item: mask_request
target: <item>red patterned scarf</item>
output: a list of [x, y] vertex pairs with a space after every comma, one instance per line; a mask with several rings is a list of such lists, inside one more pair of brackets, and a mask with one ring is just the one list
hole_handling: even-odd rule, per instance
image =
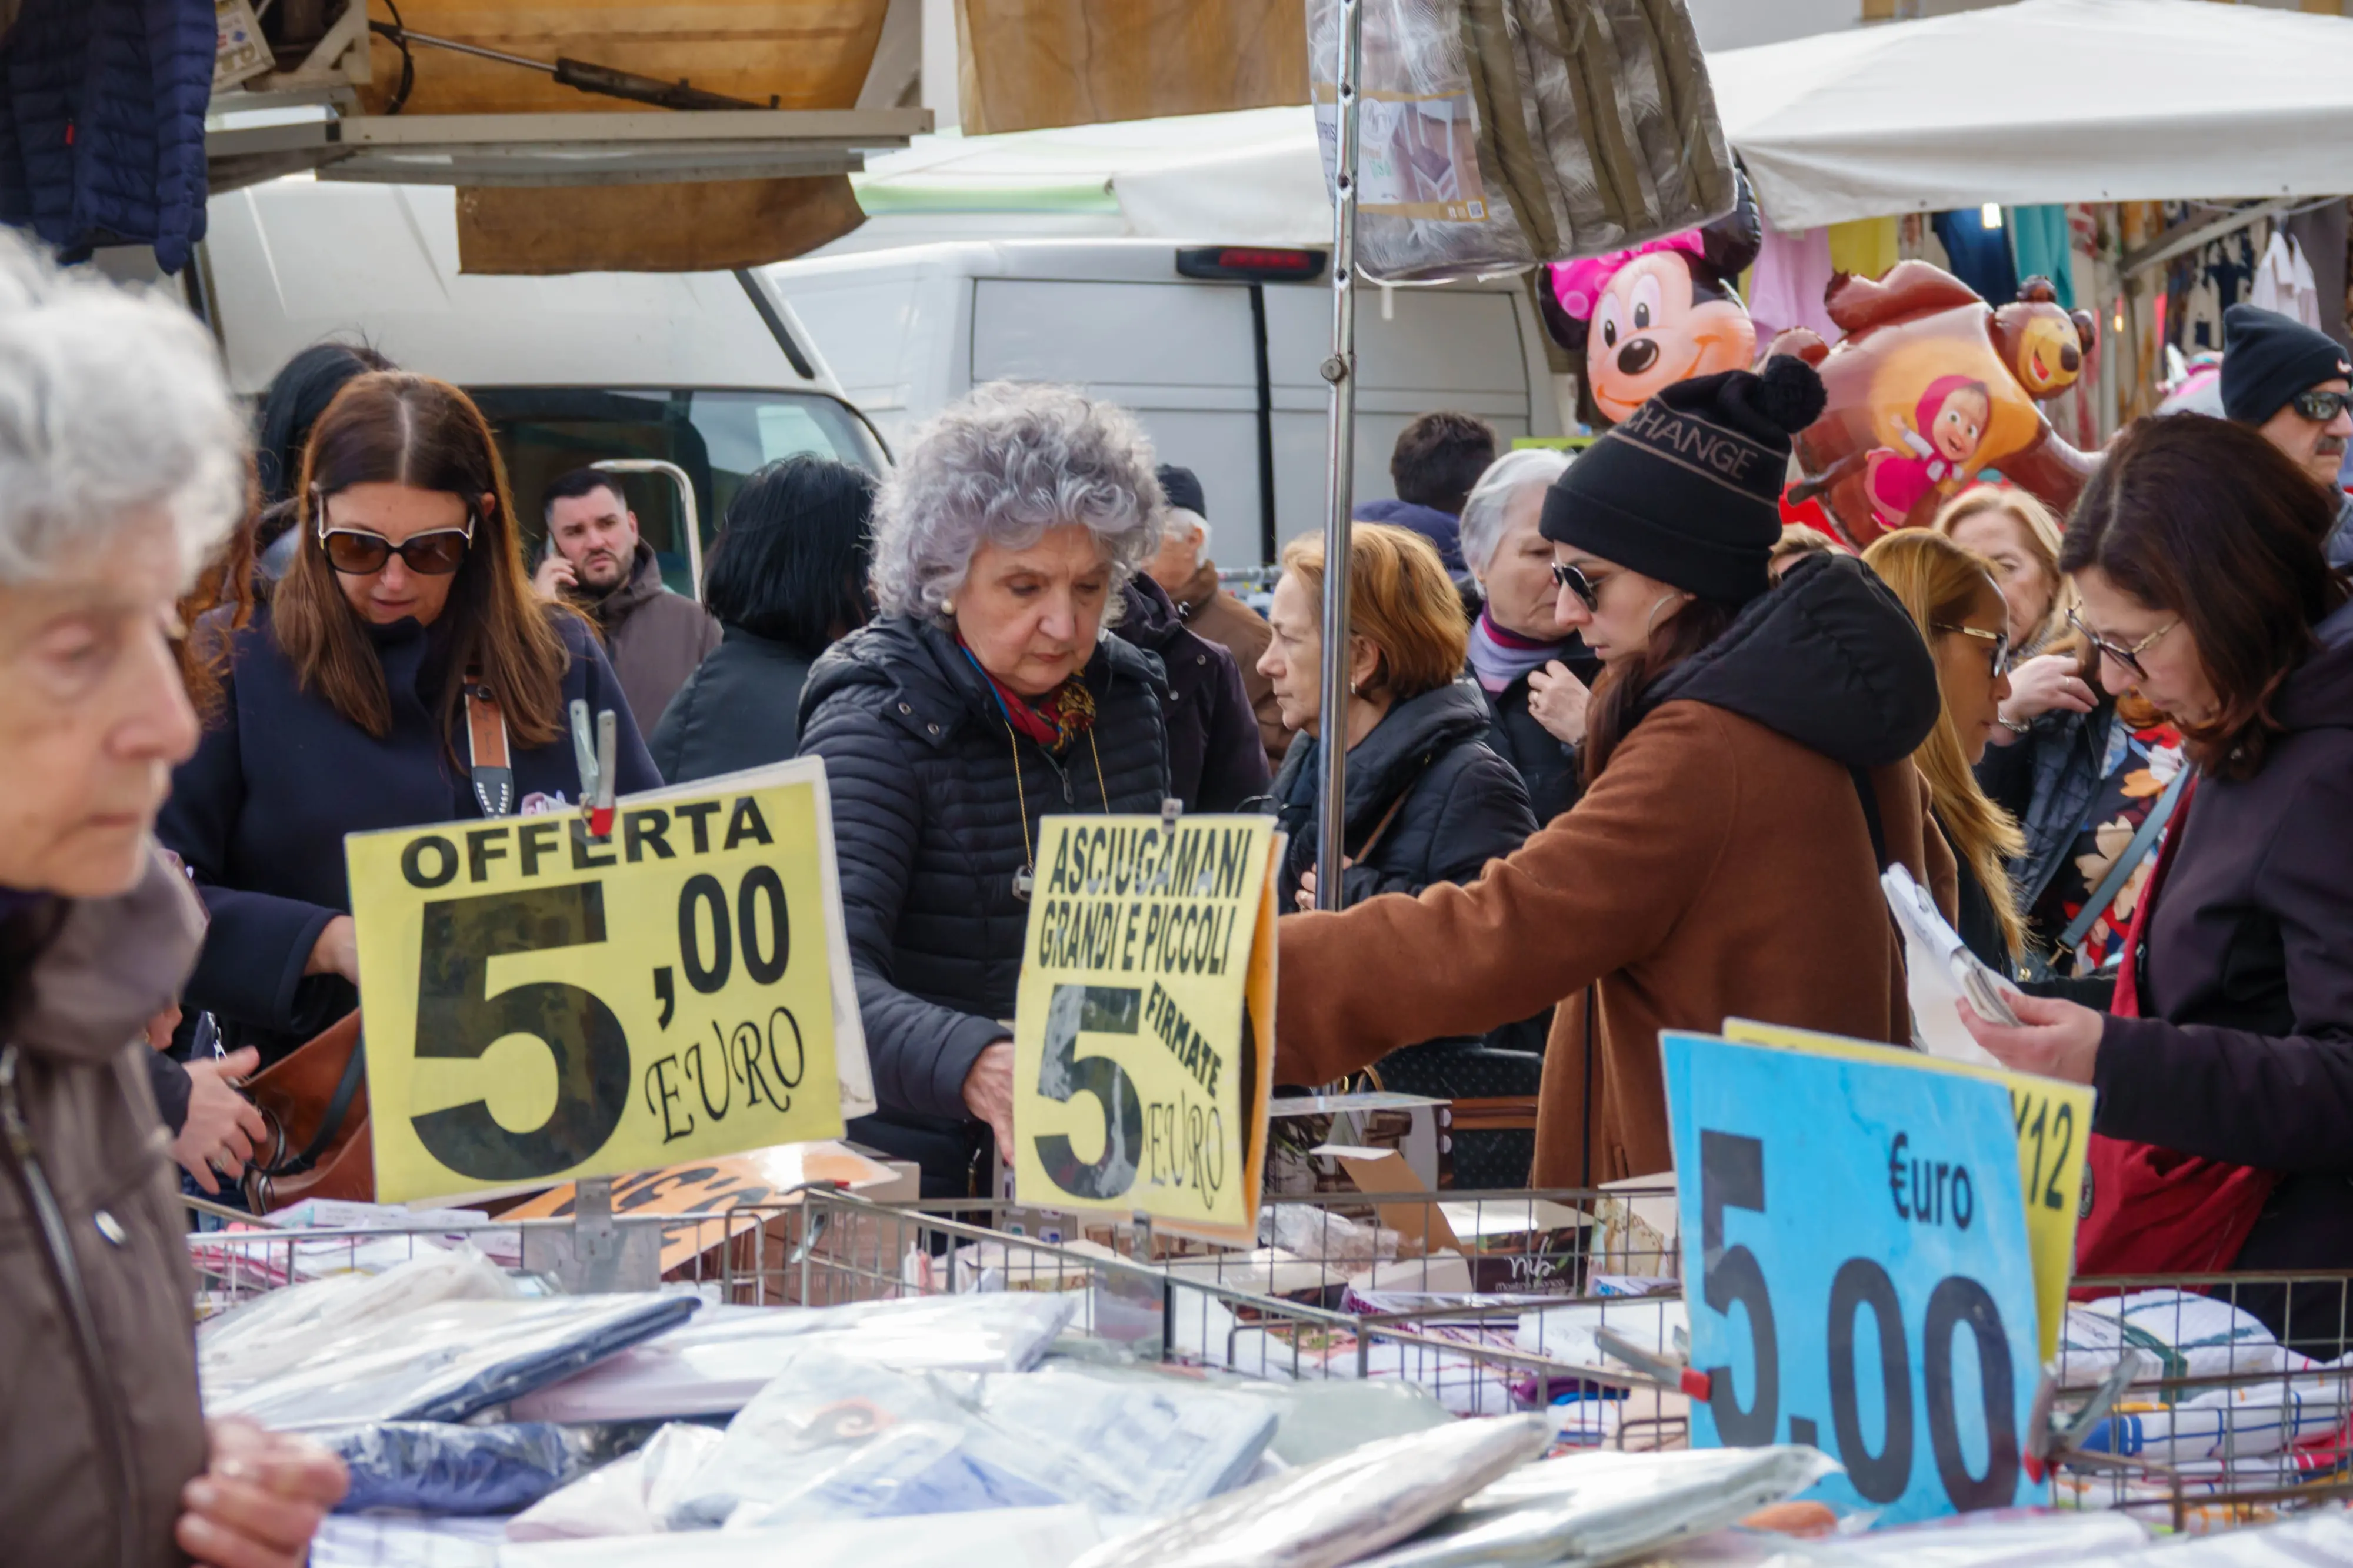
[[1080, 674], [1074, 673], [1044, 697], [1033, 700], [1015, 692], [986, 669], [959, 637], [958, 647], [987, 681], [1007, 720], [1014, 729], [1057, 756], [1092, 729], [1095, 717], [1094, 700]]

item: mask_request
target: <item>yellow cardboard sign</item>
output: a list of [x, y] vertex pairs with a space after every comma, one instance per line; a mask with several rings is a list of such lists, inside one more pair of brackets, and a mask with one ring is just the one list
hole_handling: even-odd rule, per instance
[[849, 993], [822, 766], [799, 763], [683, 790], [624, 798], [609, 837], [590, 837], [585, 815], [569, 811], [349, 836], [345, 848], [357, 932], [377, 1197], [394, 1202], [626, 1173], [841, 1133], [840, 1060], [863, 1072], [863, 1042], [839, 1022]]
[[[2095, 1095], [2090, 1086], [1898, 1050], [1892, 1054], [1905, 1066], [2002, 1083], [2009, 1089], [2019, 1138], [2018, 1152], [2037, 1304], [2040, 1352], [2046, 1362], [2056, 1354], [2073, 1266], [2073, 1247]], [[1884, 1062], [1892, 1056], [1890, 1047], [1743, 1019], [1726, 1019], [1722, 1035], [1731, 1041]]]
[[1023, 1202], [1052, 1209], [1141, 1212], [1212, 1235], [1254, 1234], [1271, 1088], [1275, 885], [1281, 837], [1264, 816], [1195, 816], [1174, 821], [1146, 816], [1047, 817], [1043, 822], [1016, 1012], [1015, 1184]]

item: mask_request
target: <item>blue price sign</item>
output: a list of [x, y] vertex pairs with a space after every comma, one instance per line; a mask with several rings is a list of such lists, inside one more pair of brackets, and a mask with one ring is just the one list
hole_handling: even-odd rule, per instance
[[1840, 1459], [1847, 1473], [1821, 1483], [1823, 1500], [1878, 1510], [1888, 1523], [2047, 1500], [2046, 1489], [2024, 1477], [2021, 1448], [2039, 1374], [2036, 1302], [2010, 1097], [2000, 1084], [1917, 1068], [1895, 1052], [1878, 1061], [1671, 1033], [1662, 1037], [1667, 1100], [1677, 1166], [1693, 1365], [1711, 1378], [1710, 1399], [1692, 1411], [1694, 1446], [1814, 1445]]

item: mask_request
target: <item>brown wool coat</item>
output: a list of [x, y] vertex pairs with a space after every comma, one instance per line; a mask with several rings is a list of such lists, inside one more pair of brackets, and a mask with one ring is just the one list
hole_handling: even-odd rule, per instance
[[[1327, 1081], [1414, 1040], [1493, 1028], [1560, 1000], [1546, 1056], [1532, 1183], [1538, 1187], [1578, 1187], [1672, 1169], [1658, 1039], [1662, 1028], [1715, 1032], [1732, 1016], [1895, 1043], [1910, 1037], [1900, 944], [1880, 891], [1868, 826], [1849, 771], [1830, 758], [1728, 709], [1683, 700], [1664, 703], [1632, 729], [1584, 798], [1472, 884], [1377, 898], [1343, 913], [1300, 914], [1280, 922], [1277, 1078], [1288, 1082]], [[1871, 771], [1888, 849], [1952, 910], [1953, 858], [1927, 820], [1924, 783], [1907, 761]], [[1589, 984], [1599, 1000], [1589, 1060], [1585, 1002]]]
[[1182, 594], [1172, 595], [1190, 631], [1228, 649], [1238, 662], [1271, 773], [1279, 772], [1292, 738], [1282, 719], [1270, 679], [1256, 668], [1273, 637], [1265, 619], [1220, 585], [1214, 564], [1205, 560]]

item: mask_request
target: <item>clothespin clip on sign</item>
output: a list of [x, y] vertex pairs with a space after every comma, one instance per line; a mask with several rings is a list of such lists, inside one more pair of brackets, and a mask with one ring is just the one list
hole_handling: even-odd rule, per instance
[[617, 718], [612, 709], [598, 712], [593, 738], [586, 701], [575, 699], [570, 705], [571, 727], [581, 785], [582, 802], [592, 837], [602, 838], [611, 835], [616, 815]]

